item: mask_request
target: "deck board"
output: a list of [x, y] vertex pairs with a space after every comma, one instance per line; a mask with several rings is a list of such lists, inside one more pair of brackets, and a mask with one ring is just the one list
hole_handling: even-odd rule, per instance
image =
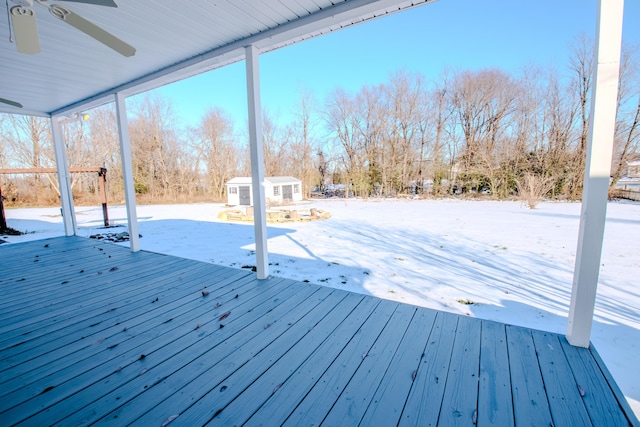
[[[181, 416], [181, 421], [188, 425], [205, 425], [215, 417], [223, 414], [226, 418], [230, 414], [223, 412], [230, 400], [242, 393], [249, 384], [259, 376], [288, 351], [325, 317], [335, 313], [327, 307], [333, 307], [344, 299], [345, 295], [339, 292], [332, 292], [321, 300], [306, 302], [293, 309], [295, 312], [287, 313], [285, 321], [272, 325], [256, 338], [237, 350], [232, 356], [233, 362], [231, 366], [225, 365], [222, 370], [217, 368], [214, 376], [215, 388], [205, 394]], [[298, 318], [301, 323], [297, 328], [288, 327], [294, 318]], [[329, 299], [329, 305], [319, 304]], [[242, 414], [231, 414], [232, 416], [240, 418]], [[223, 421], [220, 425], [225, 425]]]
[[571, 368], [576, 381], [576, 386], [582, 396], [584, 404], [588, 412], [593, 425], [598, 426], [610, 424], [617, 425], [621, 425], [625, 422], [623, 414], [619, 411], [614, 411], [616, 404], [614, 395], [603, 388], [603, 383], [597, 380], [600, 374], [600, 369], [588, 349], [578, 349], [571, 347], [567, 341], [561, 338], [560, 340], [563, 347], [566, 351], [567, 360]]
[[591, 426], [592, 424], [587, 412], [576, 383], [570, 371], [571, 369], [565, 356], [560, 341], [560, 337], [554, 334], [538, 331], [531, 331], [537, 351], [539, 364], [546, 390], [552, 416], [555, 424], [560, 425], [570, 425]]
[[[35, 295], [32, 304], [39, 307], [33, 310], [23, 310], [1, 323], [14, 322], [2, 328], [2, 347], [6, 341], [8, 345], [13, 345], [12, 339], [22, 334], [25, 329], [31, 334], [30, 338], [66, 328], [71, 324], [76, 324], [83, 319], [88, 319], [93, 326], [101, 320], [92, 318], [106, 312], [119, 314], [125, 307], [129, 308], [165, 297], [173, 290], [158, 292], [157, 286], [162, 286], [168, 281], [179, 282], [177, 275], [164, 271], [150, 271], [148, 275], [138, 275], [135, 279], [154, 286], [146, 286], [142, 288], [132, 288], [129, 281], [124, 279], [100, 282], [93, 286], [85, 286], [84, 282], [76, 285], [80, 289], [75, 292], [67, 288], [64, 290], [65, 298], [56, 298], [45, 295], [37, 300]], [[104, 287], [108, 287], [109, 291], [107, 296], [100, 290]], [[202, 274], [206, 273], [206, 269], [198, 269]], [[167, 267], [176, 266], [170, 263]], [[39, 327], [31, 328], [32, 324]], [[63, 293], [59, 289], [56, 293]]]
[[[149, 312], [123, 323], [115, 322], [112, 327], [96, 333], [94, 337], [87, 339], [76, 339], [72, 344], [59, 347], [63, 352], [42, 353], [42, 364], [31, 361], [28, 365], [32, 370], [20, 375], [2, 385], [11, 390], [22, 384], [28, 384], [11, 394], [11, 398], [2, 402], [3, 406], [16, 399], [26, 400], [36, 395], [48, 386], [37, 380], [47, 373], [55, 373], [59, 396], [64, 388], [69, 388], [68, 381], [76, 385], [85, 378], [90, 382], [97, 373], [92, 367], [99, 364], [102, 369], [119, 361], [126, 352], [135, 352], [131, 356], [153, 350], [173, 338], [182, 335], [175, 330], [180, 327], [193, 328], [196, 323], [194, 318], [209, 309], [203, 304], [193, 301], [191, 303], [167, 312], [166, 316], [158, 317]], [[95, 349], [97, 345], [108, 350], [96, 353]], [[162, 327], [162, 334], [157, 330]], [[113, 369], [119, 369], [117, 364]]]
[[[361, 302], [337, 328], [332, 339], [327, 338], [310, 357], [305, 360], [292, 374], [285, 378], [287, 371], [282, 374], [282, 381], [276, 382], [279, 386], [277, 390], [275, 386], [266, 389], [271, 395], [251, 417], [245, 425], [250, 426], [256, 426], [265, 425], [266, 421], [275, 425], [281, 425], [296, 408], [317, 382], [331, 364], [360, 331], [363, 324], [369, 317], [379, 302], [372, 298], [364, 298]], [[257, 387], [257, 383], [251, 387]]]
[[362, 354], [363, 361], [327, 415], [324, 421], [327, 425], [358, 425], [372, 400], [378, 385], [382, 380], [386, 370], [379, 368], [389, 366], [416, 311], [415, 307], [404, 305], [399, 305], [373, 346], [367, 352]]
[[484, 321], [482, 326], [478, 407], [477, 425], [481, 427], [488, 426], [502, 426], [506, 427], [514, 425], [513, 408], [511, 398], [511, 381], [509, 367], [509, 358], [505, 325], [496, 322]]
[[515, 420], [528, 420], [522, 424], [531, 426], [544, 425], [552, 425], [552, 419], [541, 373], [538, 367], [538, 361], [535, 347], [530, 331], [522, 328], [507, 326], [507, 337], [509, 345], [509, 364], [511, 375], [511, 381], [514, 416]]
[[[155, 302], [157, 291], [153, 288], [149, 287], [144, 290], [131, 289], [131, 294], [121, 294], [122, 298], [118, 300], [111, 300], [116, 295], [110, 294], [109, 299], [105, 299], [94, 306], [77, 309], [72, 316], [61, 322], [52, 322], [29, 332], [29, 341], [21, 346], [0, 350], [0, 356], [2, 360], [39, 346], [41, 350], [49, 350], [46, 346], [53, 345], [60, 347], [69, 345], [76, 339], [75, 332], [82, 331], [82, 336], [86, 338], [99, 333], [104, 333], [104, 328], [113, 328], [121, 330], [112, 325], [129, 321], [133, 319], [140, 321], [154, 316], [155, 310], [149, 310], [149, 302], [155, 303], [154, 309], [168, 309], [172, 307], [164, 307], [164, 300], [167, 295], [163, 293], [163, 300]], [[182, 275], [187, 280], [200, 277], [207, 269], [194, 267], [191, 271], [185, 271]], [[154, 286], [165, 284], [170, 281], [175, 281], [175, 277], [171, 276], [155, 277], [147, 275], [146, 279], [154, 279]], [[6, 342], [7, 347], [13, 346], [22, 337]], [[57, 336], [58, 331], [64, 331], [64, 337]], [[180, 300], [171, 301], [171, 304], [179, 304]], [[104, 309], [105, 302], [110, 308]], [[217, 276], [221, 281], [225, 276]], [[6, 345], [4, 340], [1, 345]], [[230, 279], [236, 277], [231, 275]]]
[[[235, 303], [223, 304], [218, 309], [210, 310], [215, 306], [212, 301], [204, 311], [197, 311], [198, 317], [161, 336], [156, 331], [153, 339], [122, 353], [116, 358], [112, 358], [108, 365], [97, 366], [85, 375], [82, 383], [74, 382], [67, 387], [72, 390], [81, 388], [73, 400], [67, 399], [60, 401], [42, 413], [42, 421], [55, 417], [59, 417], [71, 425], [87, 424], [104, 416], [145, 392], [149, 387], [169, 378], [164, 387], [151, 389], [172, 393], [189, 375], [199, 374], [200, 370], [184, 368], [189, 366], [204, 369], [203, 359], [212, 358], [211, 353], [216, 351], [220, 346], [210, 348], [215, 343], [212, 337], [220, 328], [216, 320], [227, 310], [236, 308]], [[247, 340], [245, 335], [232, 336], [231, 347], [237, 342]], [[231, 334], [228, 328], [216, 334], [218, 339], [226, 338]], [[74, 400], [86, 402], [85, 406], [78, 411]], [[244, 312], [253, 309], [244, 304]], [[227, 348], [223, 348], [219, 353], [226, 355]], [[116, 348], [120, 353], [123, 349]], [[202, 325], [196, 329], [198, 324]]]
[[[336, 304], [334, 309], [326, 312], [323, 318], [307, 333], [288, 350], [280, 343], [274, 343], [273, 348], [278, 350], [267, 360], [275, 362], [270, 366], [265, 368], [264, 364], [256, 364], [253, 371], [246, 366], [236, 372], [225, 380], [224, 384], [230, 384], [222, 399], [214, 393], [208, 395], [197, 404], [201, 407], [210, 406], [216, 409], [216, 417], [208, 417], [213, 425], [231, 425], [235, 423], [244, 423], [271, 395], [278, 393], [289, 375], [303, 362], [314, 353], [321, 343], [327, 339], [353, 311], [364, 298], [360, 295], [349, 294]], [[204, 424], [209, 419], [199, 419], [196, 424]], [[246, 414], [241, 419], [238, 414]]]
[[402, 339], [373, 397], [370, 401], [360, 424], [365, 426], [378, 425], [397, 425], [403, 411], [409, 391], [417, 375], [417, 371], [429, 337], [436, 315], [434, 311], [417, 310]]
[[404, 426], [433, 426], [437, 425], [443, 398], [447, 375], [451, 360], [451, 355], [459, 317], [451, 314], [438, 312], [420, 364], [417, 370], [415, 379], [406, 401], [399, 425]]
[[285, 421], [282, 425], [293, 426], [319, 424], [326, 416], [327, 412], [334, 404], [339, 397], [346, 384], [354, 374], [364, 359], [362, 355], [366, 355], [388, 322], [395, 309], [395, 305], [382, 300], [376, 307], [359, 332], [349, 342], [345, 348], [330, 365], [296, 408]]
[[455, 315], [281, 278], [257, 280], [252, 272], [142, 251], [133, 254], [123, 246], [77, 237], [62, 237], [0, 247], [0, 425], [161, 425], [171, 420], [171, 425], [441, 425], [503, 426], [508, 425], [639, 425], [595, 350], [574, 348], [560, 335]]
[[440, 416], [438, 422], [441, 424], [450, 426], [475, 424], [477, 417], [478, 383], [479, 374], [480, 344], [481, 322], [467, 317], [460, 317], [458, 323], [453, 347], [451, 355], [451, 362], [447, 376]]

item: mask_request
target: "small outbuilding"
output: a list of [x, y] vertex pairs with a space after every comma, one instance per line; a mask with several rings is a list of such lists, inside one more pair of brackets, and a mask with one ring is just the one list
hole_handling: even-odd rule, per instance
[[640, 161], [633, 161], [627, 163], [627, 177], [632, 178], [640, 178]]
[[[301, 180], [290, 176], [280, 176], [276, 177], [265, 177], [265, 199], [269, 202], [278, 204], [291, 203], [302, 200]], [[252, 177], [236, 177], [226, 182], [227, 195], [228, 199], [227, 204], [237, 206], [253, 206]]]

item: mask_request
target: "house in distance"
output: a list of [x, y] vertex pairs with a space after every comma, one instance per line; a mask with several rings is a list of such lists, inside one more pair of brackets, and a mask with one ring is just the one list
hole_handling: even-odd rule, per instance
[[[275, 204], [283, 204], [296, 202], [302, 200], [301, 180], [290, 176], [279, 176], [275, 177], [265, 177], [265, 199], [269, 202]], [[227, 204], [235, 206], [253, 206], [252, 177], [236, 177], [226, 182], [227, 196]]]
[[618, 189], [622, 190], [631, 191], [637, 194], [631, 199], [636, 200], [640, 199], [640, 161], [633, 161], [627, 163], [627, 171], [626, 176], [621, 177], [618, 181], [615, 186]]

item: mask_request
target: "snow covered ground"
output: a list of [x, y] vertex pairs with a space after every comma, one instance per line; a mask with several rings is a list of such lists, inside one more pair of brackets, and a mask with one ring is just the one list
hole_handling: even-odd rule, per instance
[[[299, 206], [303, 208], [315, 207], [332, 213], [330, 220], [268, 224], [270, 274], [378, 296], [421, 306], [560, 333], [565, 332], [577, 242], [580, 203], [542, 203], [533, 211], [517, 202], [441, 200], [408, 201], [395, 200], [322, 200]], [[611, 202], [609, 207], [592, 341], [630, 402], [636, 414], [640, 415], [640, 372], [636, 358], [640, 348], [640, 203]], [[219, 221], [217, 214], [225, 208], [219, 204], [138, 206], [142, 249], [240, 268], [255, 265], [252, 225]], [[8, 225], [30, 234], [2, 238], [11, 243], [64, 235], [59, 208], [7, 209]], [[122, 227], [102, 229], [102, 208], [78, 207], [77, 214], [80, 236], [126, 231], [125, 209], [121, 207], [109, 207], [110, 221]]]

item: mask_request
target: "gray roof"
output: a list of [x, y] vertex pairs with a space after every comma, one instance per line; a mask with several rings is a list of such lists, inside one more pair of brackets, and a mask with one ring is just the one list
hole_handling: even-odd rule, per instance
[[267, 177], [264, 179], [274, 184], [293, 183], [299, 183], [302, 181], [294, 177], [288, 176], [278, 176], [276, 177]]
[[[301, 183], [301, 180], [294, 177], [288, 176], [279, 176], [275, 177], [265, 177], [265, 181], [267, 181], [272, 184], [280, 184]], [[235, 177], [226, 183], [228, 185], [232, 185], [251, 184], [253, 178], [249, 177]]]

